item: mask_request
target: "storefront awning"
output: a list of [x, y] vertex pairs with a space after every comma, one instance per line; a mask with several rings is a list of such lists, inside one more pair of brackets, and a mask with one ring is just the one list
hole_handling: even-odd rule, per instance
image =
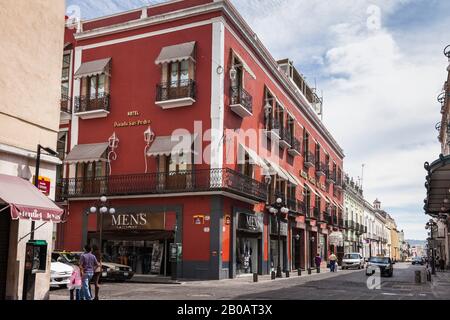
[[156, 137], [150, 148], [147, 153], [147, 156], [152, 157], [150, 156], [156, 157], [165, 155], [167, 156], [174, 155], [178, 155], [184, 153], [192, 153], [192, 145], [195, 140], [196, 135], [173, 135], [171, 136], [166, 136]]
[[243, 151], [247, 153], [251, 159], [253, 164], [254, 164], [264, 169], [267, 169], [267, 164], [256, 152], [249, 148], [241, 144], [239, 144], [239, 148], [240, 147], [238, 155], [240, 160], [242, 161], [244, 159], [242, 153]]
[[164, 47], [161, 51], [154, 64], [160, 64], [188, 60], [190, 59], [195, 62], [194, 56], [195, 52], [195, 41], [191, 42], [175, 45]]
[[450, 214], [450, 204], [443, 201], [450, 198], [450, 156], [444, 157], [442, 154], [439, 159], [435, 161], [430, 165], [429, 162], [425, 163], [425, 168], [428, 172], [425, 185], [427, 192], [427, 197], [425, 200], [425, 204], [424, 209], [427, 214], [438, 217], [442, 213]]
[[268, 166], [268, 171], [263, 174], [276, 175], [277, 175], [281, 178], [287, 181], [293, 180], [292, 179], [288, 173], [282, 168], [281, 167], [270, 160], [266, 159], [264, 159], [266, 162]]
[[100, 161], [107, 162], [108, 160], [104, 157], [105, 153], [108, 148], [109, 144], [107, 143], [86, 144], [76, 145], [67, 156], [63, 162], [67, 164], [84, 163], [95, 162]]
[[105, 58], [107, 59], [103, 59], [82, 63], [81, 65], [74, 75], [75, 79], [97, 75], [97, 74], [108, 73], [109, 65], [111, 58]]
[[309, 190], [315, 194], [315, 195], [320, 197], [320, 194], [316, 191], [314, 186], [307, 182], [305, 182], [305, 183]]
[[11, 217], [15, 220], [19, 219], [39, 221], [50, 221], [56, 223], [61, 222], [64, 210], [60, 208], [55, 204], [33, 185], [28, 181], [18, 177], [0, 174], [0, 201], [10, 206]]

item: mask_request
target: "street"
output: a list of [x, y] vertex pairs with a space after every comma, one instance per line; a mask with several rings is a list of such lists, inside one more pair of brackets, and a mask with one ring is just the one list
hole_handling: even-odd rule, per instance
[[[414, 271], [424, 267], [413, 266], [409, 263], [396, 263], [393, 278], [381, 277], [381, 289], [370, 290], [367, 285], [368, 278], [363, 270], [340, 270], [336, 273], [324, 272], [317, 274], [308, 275], [304, 273], [300, 277], [295, 274], [288, 278], [273, 280], [266, 276], [260, 278], [259, 283], [252, 283], [252, 277], [243, 277], [236, 279], [217, 281], [205, 281], [185, 282], [178, 284], [122, 283], [106, 283], [102, 285], [100, 295], [102, 300], [267, 300], [277, 299], [284, 300], [402, 300], [423, 300], [450, 299], [450, 273], [438, 274], [431, 283], [414, 284]], [[51, 300], [68, 300], [69, 294], [67, 289], [51, 290]]]

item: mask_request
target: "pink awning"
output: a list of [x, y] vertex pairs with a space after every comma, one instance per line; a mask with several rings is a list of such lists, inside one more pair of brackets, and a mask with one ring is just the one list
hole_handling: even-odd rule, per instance
[[0, 202], [4, 202], [10, 206], [11, 215], [13, 220], [21, 219], [39, 221], [50, 221], [56, 223], [60, 223], [64, 210], [60, 208], [33, 185], [30, 182], [18, 177], [0, 174]]

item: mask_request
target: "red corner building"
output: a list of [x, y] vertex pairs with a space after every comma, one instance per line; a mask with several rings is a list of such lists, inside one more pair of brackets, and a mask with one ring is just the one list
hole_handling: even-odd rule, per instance
[[[342, 185], [343, 151], [320, 121], [321, 100], [307, 84], [290, 60], [276, 61], [229, 1], [187, 0], [174, 1], [83, 22], [68, 21], [65, 42], [61, 108], [61, 129], [58, 146], [64, 164], [58, 171], [57, 197], [68, 213], [65, 223], [57, 227], [57, 250], [80, 251], [85, 243], [100, 244], [106, 259], [129, 265], [138, 274], [156, 273], [184, 279], [223, 279], [251, 273], [266, 274], [277, 269], [279, 256], [282, 270], [289, 271], [312, 267], [317, 252], [326, 260], [331, 251], [342, 254], [344, 248], [330, 242], [330, 234], [344, 230]], [[289, 212], [280, 217], [272, 213], [278, 197]], [[106, 203], [100, 203], [101, 196], [106, 196]]]

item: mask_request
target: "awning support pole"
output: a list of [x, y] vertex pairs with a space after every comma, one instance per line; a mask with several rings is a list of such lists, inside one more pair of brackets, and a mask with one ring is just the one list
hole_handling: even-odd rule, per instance
[[35, 231], [39, 229], [48, 223], [49, 222], [45, 222], [36, 228], [34, 228], [34, 230], [28, 233], [21, 238], [20, 238], [18, 242], [22, 241], [24, 239], [28, 236], [32, 234]]

